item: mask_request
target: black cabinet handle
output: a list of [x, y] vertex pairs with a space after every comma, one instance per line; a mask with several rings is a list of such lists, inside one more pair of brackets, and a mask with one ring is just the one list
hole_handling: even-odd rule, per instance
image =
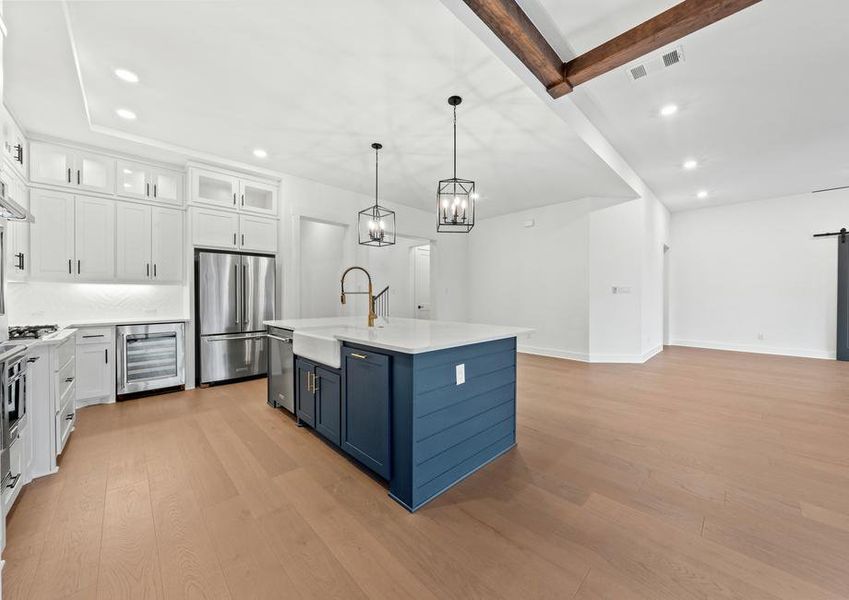
[[37, 357], [31, 357], [26, 360], [31, 364], [37, 362], [40, 358], [40, 356], [35, 356]]
[[234, 247], [237, 243], [237, 234], [235, 233], [234, 232], [233, 236], [234, 242], [233, 240]]
[[21, 270], [25, 270], [25, 253], [21, 252], [23, 253], [20, 253], [20, 268]]
[[155, 199], [157, 196], [157, 186], [155, 183], [153, 188], [154, 192], [153, 194]]
[[237, 195], [234, 191], [233, 196], [233, 201], [234, 207], [237, 203]]
[[18, 474], [11, 478], [13, 479], [5, 486], [9, 489], [14, 489], [16, 486], [22, 474]]
[[24, 160], [23, 157], [24, 150], [23, 149], [23, 145], [21, 144], [16, 144], [18, 145], [14, 146], [16, 152], [15, 159], [18, 162], [23, 165]]
[[69, 382], [69, 383], [74, 381], [74, 377], [67, 377], [66, 379], [65, 377], [65, 382]]
[[157, 267], [156, 263], [154, 263], [153, 268], [153, 273], [155, 279], [157, 276]]
[[66, 415], [65, 420], [69, 421], [72, 420], [74, 416], [73, 413], [68, 413], [70, 414]]
[[149, 277], [150, 277], [150, 265], [148, 262], [146, 265], [146, 276]]
[[81, 261], [79, 258], [77, 261], [77, 273], [80, 274], [81, 272]]
[[243, 207], [245, 204], [245, 196], [243, 193], [241, 196], [241, 203]]
[[105, 354], [105, 363], [108, 364], [108, 349], [106, 349], [104, 350]]
[[67, 170], [67, 181], [70, 185], [71, 181], [71, 170], [70, 166]]
[[149, 197], [150, 193], [150, 184], [148, 183], [146, 183], [146, 190], [145, 195]]
[[93, 335], [95, 334], [93, 334], [89, 334], [91, 335], [84, 335], [81, 337], [86, 338], [99, 338], [106, 337], [102, 334]]
[[72, 259], [69, 259], [68, 262], [68, 270], [69, 274], [72, 274]]
[[80, 170], [77, 170], [77, 184], [80, 185]]
[[23, 253], [17, 253], [13, 255], [17, 258], [17, 262], [16, 266], [19, 270], [23, 270], [24, 268], [24, 257]]
[[241, 234], [241, 243], [243, 247], [245, 244], [245, 234]]

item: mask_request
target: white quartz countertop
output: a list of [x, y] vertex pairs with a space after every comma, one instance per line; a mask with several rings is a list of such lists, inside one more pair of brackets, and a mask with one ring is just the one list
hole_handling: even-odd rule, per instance
[[397, 318], [379, 319], [373, 328], [368, 328], [365, 315], [359, 317], [338, 317], [266, 321], [264, 325], [315, 335], [321, 337], [331, 337], [340, 341], [354, 343], [409, 354], [415, 354], [520, 336], [533, 331], [527, 328], [493, 325]]
[[124, 325], [153, 324], [187, 322], [191, 319], [184, 317], [164, 318], [166, 317], [151, 316], [153, 317], [131, 318], [93, 319], [60, 323], [60, 327], [64, 328], [69, 327], [81, 328], [98, 326], [100, 327]]

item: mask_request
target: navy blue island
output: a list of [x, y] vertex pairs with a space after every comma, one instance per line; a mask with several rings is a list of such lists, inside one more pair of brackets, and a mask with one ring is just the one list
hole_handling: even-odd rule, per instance
[[324, 319], [298, 319], [266, 322], [271, 336], [293, 340], [292, 390], [294, 394], [294, 412], [297, 419], [388, 482], [390, 497], [412, 512], [468, 476], [516, 446], [516, 338], [530, 330], [511, 327], [393, 318], [379, 321], [378, 325], [369, 329], [361, 318], [340, 317]]

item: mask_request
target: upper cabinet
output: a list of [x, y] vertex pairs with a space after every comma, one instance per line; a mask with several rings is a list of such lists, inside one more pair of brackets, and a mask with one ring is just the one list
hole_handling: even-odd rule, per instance
[[140, 163], [122, 160], [118, 160], [116, 169], [117, 195], [132, 198], [156, 201], [176, 206], [182, 205], [183, 177], [181, 173], [174, 171]]
[[5, 107], [0, 106], [0, 120], [2, 120], [2, 136], [3, 154], [7, 160], [7, 164], [11, 164], [13, 168], [21, 177], [26, 178], [27, 174], [28, 152], [26, 140], [22, 132], [8, 111]]
[[192, 244], [197, 247], [202, 247], [268, 253], [277, 253], [277, 237], [278, 221], [274, 219], [225, 211], [196, 207], [191, 207]]
[[277, 216], [277, 185], [272, 182], [265, 182], [260, 180], [238, 176], [232, 173], [215, 171], [197, 168], [190, 168], [191, 186], [191, 200], [195, 203], [204, 204], [239, 211], [271, 216]]
[[[23, 221], [11, 220], [6, 222], [5, 233], [5, 247], [6, 273], [10, 281], [19, 281], [25, 279], [28, 273], [31, 256], [29, 252], [29, 224]], [[23, 180], [10, 172], [3, 171], [0, 175], [0, 180], [5, 184], [7, 196], [28, 211], [30, 207], [29, 198], [29, 191]]]
[[183, 214], [180, 210], [129, 203], [120, 203], [117, 208], [116, 225], [117, 249], [117, 279], [124, 281], [178, 283], [182, 281], [183, 267]]
[[114, 158], [92, 152], [41, 142], [31, 142], [30, 147], [30, 178], [33, 183], [57, 185], [110, 194], [115, 192], [114, 178], [116, 162]]

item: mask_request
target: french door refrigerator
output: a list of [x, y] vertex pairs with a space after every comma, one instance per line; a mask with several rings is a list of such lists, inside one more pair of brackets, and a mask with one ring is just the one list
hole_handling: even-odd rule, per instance
[[275, 259], [267, 256], [196, 251], [196, 279], [199, 362], [198, 374], [201, 385], [267, 374], [267, 342], [264, 321], [275, 319]]

